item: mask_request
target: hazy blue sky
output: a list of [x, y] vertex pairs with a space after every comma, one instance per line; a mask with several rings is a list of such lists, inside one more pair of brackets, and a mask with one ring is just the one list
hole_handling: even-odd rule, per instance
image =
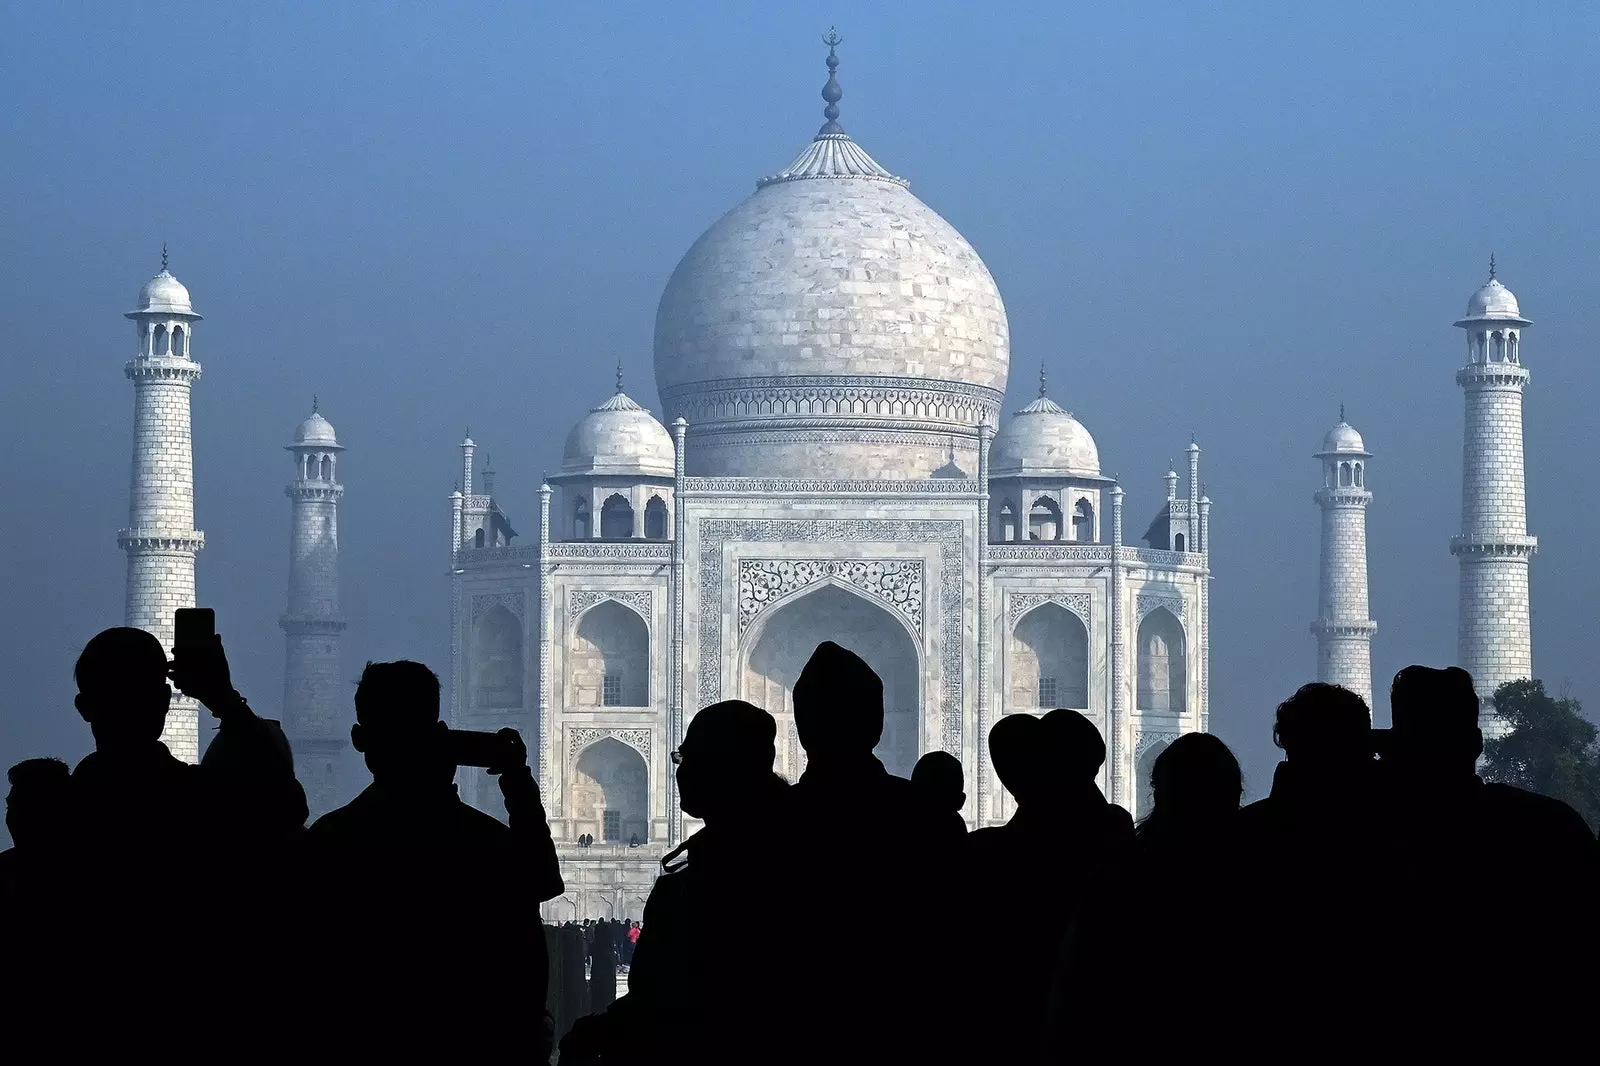
[[822, 33], [840, 23], [844, 127], [973, 242], [1001, 285], [1013, 327], [1012, 408], [1031, 397], [1042, 359], [1056, 399], [1079, 414], [1128, 492], [1129, 534], [1139, 534], [1161, 499], [1165, 466], [1197, 432], [1214, 513], [1213, 727], [1245, 757], [1252, 795], [1270, 783], [1272, 706], [1314, 671], [1317, 447], [1343, 400], [1374, 453], [1369, 537], [1378, 684], [1407, 662], [1452, 660], [1457, 570], [1446, 543], [1458, 524], [1462, 399], [1453, 379], [1465, 342], [1452, 327], [1493, 252], [1529, 318], [1527, 433], [1537, 673], [1598, 705], [1592, 536], [1600, 521], [1595, 471], [1596, 193], [1600, 176], [1600, 6], [1498, 3], [1225, 4], [1186, 14], [1175, 4], [672, 5], [274, 4], [9, 4], [0, 64], [0, 231], [8, 281], [0, 290], [8, 375], [3, 400], [5, 675], [12, 681], [0, 713], [0, 762], [49, 752], [77, 759], [90, 741], [71, 708], [70, 664], [85, 638], [122, 618], [124, 563], [114, 536], [126, 517], [132, 390], [122, 374], [133, 331], [122, 318], [166, 243], [204, 316], [193, 350], [206, 369], [194, 392], [201, 602], [216, 607], [241, 690], [265, 713], [279, 711], [287, 547], [286, 440], [316, 392], [347, 447], [342, 527], [347, 671], [374, 657], [447, 662], [447, 505], [464, 425], [495, 459], [501, 496], [522, 530], [536, 527], [535, 488], [574, 419], [607, 393], [619, 357], [637, 398], [657, 406], [649, 359], [654, 311], [664, 281], [697, 234], [805, 145], [821, 121]]

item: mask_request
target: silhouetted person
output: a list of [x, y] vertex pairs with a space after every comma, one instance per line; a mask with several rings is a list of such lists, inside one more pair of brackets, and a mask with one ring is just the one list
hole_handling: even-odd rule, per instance
[[537, 906], [564, 891], [543, 809], [520, 736], [504, 729], [505, 761], [488, 769], [499, 777], [510, 826], [463, 803], [457, 795], [440, 712], [438, 678], [421, 663], [368, 663], [356, 690], [352, 743], [364, 756], [374, 781], [349, 804], [318, 819], [307, 834], [309, 933], [303, 940], [326, 959], [305, 1012], [319, 1055], [371, 1057], [548, 1057], [550, 1039], [543, 1016], [549, 964]]
[[725, 701], [700, 710], [691, 720], [674, 759], [682, 810], [705, 824], [668, 855], [646, 903], [644, 924], [631, 955], [627, 994], [603, 1014], [582, 1019], [562, 1043], [562, 1063], [741, 1063], [764, 1061], [779, 1032], [772, 1024], [784, 1009], [783, 978], [751, 980], [756, 958], [749, 934], [769, 908], [785, 909], [783, 870], [787, 784], [772, 772], [776, 724], [768, 713], [743, 701]]
[[[784, 920], [786, 939], [793, 944], [794, 1020], [784, 1031], [797, 1036], [783, 1048], [801, 1061], [816, 1061], [846, 1052], [856, 1061], [928, 1061], [949, 1056], [958, 1020], [940, 1005], [958, 995], [959, 945], [949, 925], [960, 887], [960, 849], [951, 843], [947, 820], [908, 780], [891, 776], [873, 753], [884, 724], [883, 682], [862, 658], [830, 641], [818, 646], [792, 688], [795, 727], [807, 757], [806, 770], [790, 791], [797, 827], [790, 853], [796, 865], [797, 910]], [[881, 921], [890, 916], [920, 935], [892, 948], [862, 934], [862, 920]], [[904, 964], [886, 973], [895, 958]]]
[[[1004, 979], [973, 986], [978, 1001], [971, 1054], [996, 1062], [1033, 1062], [1041, 1053], [1051, 987], [1066, 929], [1058, 928], [1025, 946], [1017, 944], [1016, 929], [1035, 929], [1041, 906], [1070, 916], [1076, 914], [1081, 896], [1104, 867], [1124, 862], [1133, 845], [1133, 826], [1127, 811], [1106, 801], [1095, 781], [1107, 753], [1098, 729], [1076, 710], [1056, 709], [1039, 718], [1024, 714], [1005, 715], [990, 731], [990, 756], [1003, 785], [1016, 801], [1016, 811], [1004, 826], [981, 828], [968, 837], [969, 892], [983, 891], [992, 899], [982, 924], [972, 930], [974, 945], [969, 970], [1006, 975]], [[1039, 889], [1025, 889], [1015, 881], [1020, 877]]]
[[1303, 686], [1277, 709], [1273, 738], [1287, 756], [1277, 767], [1269, 797], [1245, 807], [1240, 816], [1243, 884], [1250, 898], [1249, 921], [1242, 931], [1241, 950], [1257, 959], [1247, 992], [1263, 1025], [1240, 1035], [1264, 1038], [1276, 1054], [1288, 1055], [1319, 1039], [1321, 1048], [1346, 1054], [1378, 1040], [1398, 1005], [1388, 985], [1375, 976], [1385, 971], [1394, 942], [1379, 886], [1389, 883], [1393, 869], [1387, 833], [1392, 818], [1379, 788], [1369, 708], [1358, 695], [1338, 686], [1317, 682]]
[[1565, 803], [1507, 785], [1481, 782], [1474, 766], [1483, 748], [1478, 700], [1470, 674], [1460, 669], [1410, 666], [1397, 673], [1390, 692], [1393, 723], [1384, 773], [1400, 816], [1395, 850], [1399, 869], [1389, 897], [1402, 934], [1400, 968], [1390, 979], [1409, 989], [1410, 1030], [1435, 1042], [1446, 1033], [1457, 1037], [1449, 1049], [1464, 1052], [1479, 1046], [1480, 1034], [1459, 1028], [1460, 1004], [1485, 995], [1504, 1016], [1538, 1019], [1516, 1038], [1525, 1054], [1532, 1040], [1548, 1046], [1583, 1039], [1580, 1025], [1593, 996], [1593, 981], [1572, 972], [1574, 958], [1593, 958], [1594, 936], [1579, 915], [1591, 911], [1597, 890], [1596, 851], [1581, 817]]
[[[1236, 950], [1239, 876], [1234, 839], [1243, 784], [1239, 763], [1225, 744], [1213, 735], [1193, 733], [1178, 737], [1157, 756], [1151, 774], [1153, 809], [1139, 825], [1130, 861], [1104, 868], [1086, 892], [1064, 949], [1051, 1004], [1050, 1060], [1059, 1062], [1111, 1055], [1135, 1032], [1139, 1060], [1157, 1062], [1213, 1053], [1224, 1061], [1237, 1039], [1230, 1020], [1238, 1017], [1237, 991], [1240, 974], [1249, 963]], [[1148, 1025], [1151, 999], [1141, 991], [1158, 987], [1184, 988], [1192, 998], [1195, 1013], [1210, 1023], [1201, 1028], [1171, 1024]], [[1180, 910], [1161, 921], [1149, 920], [1181, 899]]]
[[[238, 985], [247, 978], [241, 963], [273, 940], [256, 879], [266, 826], [286, 834], [305, 819], [304, 793], [294, 780], [292, 758], [274, 723], [258, 718], [233, 687], [220, 637], [204, 647], [180, 649], [170, 663], [156, 638], [139, 629], [114, 627], [88, 642], [75, 665], [76, 707], [91, 729], [97, 746], [73, 771], [75, 905], [81, 918], [72, 925], [76, 948], [94, 959], [101, 987], [115, 990], [102, 1001], [111, 1020], [88, 1035], [136, 1048], [167, 1038], [173, 987], [197, 987], [200, 980]], [[178, 688], [204, 705], [216, 720], [223, 754], [194, 767], [173, 757], [160, 740], [172, 694], [168, 676]], [[195, 940], [185, 935], [204, 900], [221, 910], [205, 937]], [[238, 1020], [231, 1000], [201, 1019], [226, 1030]]]
[[74, 873], [67, 864], [70, 854], [70, 769], [59, 759], [39, 758], [22, 761], [9, 770], [5, 817], [14, 845], [0, 853], [0, 944], [4, 945], [5, 992], [0, 993], [0, 1016], [5, 1016], [8, 1040], [15, 1046], [25, 1046], [30, 1036], [43, 1041], [60, 1040], [62, 1016], [73, 1012], [60, 1001], [75, 971], [64, 932], [75, 918], [66, 904]]
[[910, 781], [924, 794], [926, 803], [936, 811], [948, 813], [943, 819], [953, 840], [958, 842], [967, 835], [967, 825], [961, 813], [966, 801], [963, 770], [960, 761], [953, 755], [940, 749], [924, 754], [914, 766]]
[[69, 846], [71, 769], [60, 759], [39, 758], [22, 761], [8, 771], [9, 790], [6, 798], [5, 821], [14, 845], [0, 853], [0, 906], [8, 918], [52, 895], [60, 882], [61, 868]]

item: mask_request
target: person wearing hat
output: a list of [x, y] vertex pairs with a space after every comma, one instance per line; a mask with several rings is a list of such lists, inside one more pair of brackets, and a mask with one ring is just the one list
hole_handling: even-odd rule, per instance
[[628, 976], [628, 992], [602, 1013], [579, 1020], [561, 1044], [562, 1063], [729, 1062], [771, 1061], [768, 1051], [784, 1001], [782, 974], [763, 973], [760, 981], [749, 980], [750, 967], [760, 958], [754, 936], [768, 913], [787, 911], [778, 871], [788, 835], [784, 827], [786, 782], [774, 773], [776, 724], [770, 713], [735, 699], [708, 706], [692, 716], [678, 750], [672, 753], [682, 811], [704, 825], [662, 859], [662, 872], [649, 893]]

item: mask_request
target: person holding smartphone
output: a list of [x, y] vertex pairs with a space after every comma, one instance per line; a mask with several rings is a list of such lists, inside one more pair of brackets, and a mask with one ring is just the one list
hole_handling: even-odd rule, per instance
[[[348, 1054], [362, 1059], [513, 1056], [543, 1062], [549, 1058], [551, 1035], [542, 1016], [548, 985], [548, 956], [537, 906], [564, 891], [553, 843], [522, 739], [513, 729], [488, 734], [451, 731], [440, 719], [440, 680], [420, 662], [368, 663], [356, 689], [352, 743], [365, 759], [374, 781], [350, 803], [319, 818], [308, 831], [306, 883], [318, 886], [305, 931], [324, 954], [340, 963], [305, 975], [314, 986], [305, 1001], [327, 1005], [308, 1020], [317, 1031], [313, 1045], [329, 1058]], [[499, 778], [510, 825], [462, 802], [453, 782], [458, 765], [478, 765]]]

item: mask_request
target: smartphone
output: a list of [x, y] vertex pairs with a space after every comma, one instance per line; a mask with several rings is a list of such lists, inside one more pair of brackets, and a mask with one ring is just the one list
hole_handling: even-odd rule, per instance
[[210, 608], [185, 608], [176, 610], [174, 617], [174, 650], [205, 647], [211, 644], [216, 633], [214, 610]]
[[496, 733], [450, 729], [446, 733], [446, 743], [451, 761], [457, 766], [488, 767], [505, 761], [510, 754], [507, 741]]

